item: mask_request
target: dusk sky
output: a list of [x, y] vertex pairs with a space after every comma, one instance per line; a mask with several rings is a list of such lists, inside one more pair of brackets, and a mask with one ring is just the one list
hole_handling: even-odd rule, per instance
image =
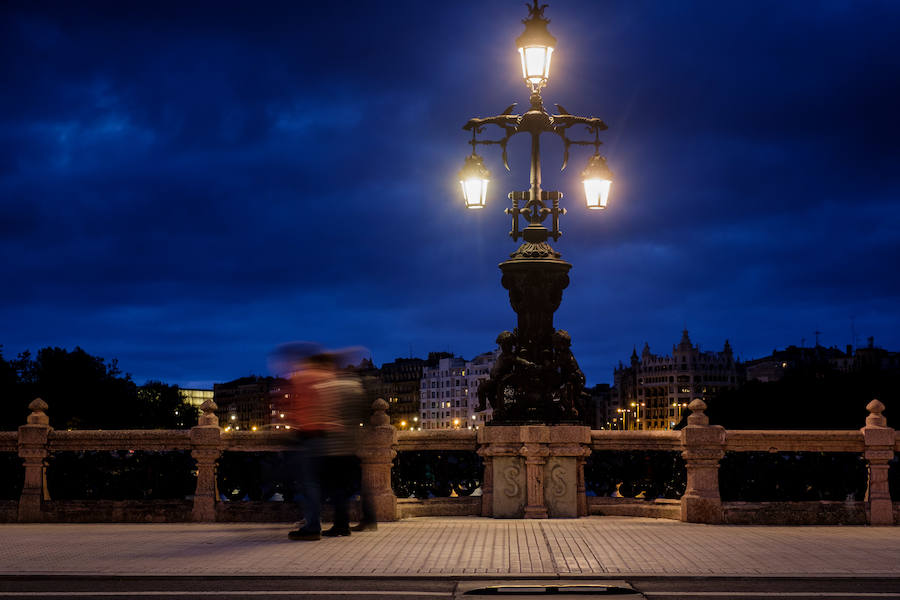
[[[365, 345], [377, 363], [448, 350], [468, 358], [493, 348], [497, 334], [516, 325], [497, 267], [517, 246], [508, 236], [507, 192], [528, 188], [528, 136], [515, 137], [506, 174], [496, 147], [479, 149], [494, 176], [485, 211], [465, 210], [456, 176], [469, 149], [463, 123], [529, 103], [514, 44], [527, 12], [522, 2], [4, 2], [0, 28], [0, 341], [4, 357], [47, 346], [76, 347], [119, 363], [133, 377], [199, 387], [267, 370], [267, 356], [280, 342], [315, 339], [330, 347]], [[545, 11], [558, 44], [544, 103], [607, 121], [602, 151], [615, 175], [608, 211], [586, 211], [579, 177], [591, 150], [575, 148], [568, 169], [560, 174], [561, 143], [543, 136], [544, 188], [564, 192], [563, 236], [554, 246], [574, 267], [554, 324], [568, 331], [589, 385], [612, 380], [613, 367], [648, 342], [653, 352], [670, 353], [685, 327], [703, 350], [721, 350], [726, 338], [744, 360], [802, 341], [840, 347], [874, 336], [876, 345], [900, 351], [900, 1], [556, 1]]]

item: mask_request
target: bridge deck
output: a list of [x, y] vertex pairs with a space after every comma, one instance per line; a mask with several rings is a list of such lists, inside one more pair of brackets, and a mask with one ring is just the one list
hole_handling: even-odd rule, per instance
[[900, 576], [900, 537], [894, 527], [837, 527], [709, 526], [646, 518], [594, 517], [572, 520], [496, 520], [472, 517], [415, 518], [379, 525], [379, 530], [313, 542], [289, 542], [285, 524], [0, 524], [0, 574], [156, 575], [387, 576], [515, 576], [569, 576], [616, 577], [631, 575], [705, 575]]

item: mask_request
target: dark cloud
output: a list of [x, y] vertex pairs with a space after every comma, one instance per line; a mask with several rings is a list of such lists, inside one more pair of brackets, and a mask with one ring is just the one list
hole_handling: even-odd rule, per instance
[[[494, 175], [489, 209], [468, 214], [458, 201], [455, 176], [467, 148], [461, 126], [469, 117], [496, 114], [512, 101], [527, 104], [513, 48], [523, 11], [518, 4], [347, 3], [23, 3], [6, 4], [0, 24], [0, 172], [1, 330], [6, 353], [49, 345], [79, 346], [112, 359], [136, 376], [185, 383], [208, 382], [265, 370], [268, 350], [288, 339], [318, 339], [329, 345], [366, 344], [377, 361], [447, 349], [469, 356], [491, 348], [497, 332], [515, 325], [496, 267], [514, 248], [502, 208], [506, 191], [527, 186], [527, 142], [514, 140], [508, 174], [492, 149], [483, 152]], [[586, 154], [574, 152], [567, 171], [557, 172], [562, 150], [555, 140], [545, 140], [545, 184], [565, 191], [568, 211], [558, 247], [575, 268], [556, 325], [569, 329], [590, 382], [609, 380], [612, 366], [645, 341], [664, 352], [686, 325], [705, 348], [720, 348], [726, 338], [747, 358], [823, 332], [823, 343], [850, 343], [850, 326], [891, 348], [900, 346], [896, 308], [900, 286], [892, 271], [900, 250], [894, 224], [900, 219], [896, 97], [900, 96], [900, 11], [892, 2], [764, 2], [751, 3], [566, 2], [550, 6], [551, 29], [560, 40], [546, 99], [607, 120], [604, 151], [616, 176], [610, 209], [599, 216], [581, 208], [578, 177]]]

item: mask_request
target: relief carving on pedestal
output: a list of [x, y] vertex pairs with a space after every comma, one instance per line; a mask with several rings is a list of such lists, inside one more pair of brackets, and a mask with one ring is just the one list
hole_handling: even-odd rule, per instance
[[549, 492], [557, 497], [561, 497], [566, 494], [567, 490], [566, 476], [567, 476], [566, 470], [561, 464], [556, 464], [551, 467], [550, 472], [550, 480], [551, 484]]
[[547, 483], [544, 490], [544, 500], [550, 517], [574, 518], [578, 516], [577, 491], [577, 465], [575, 457], [563, 456], [550, 456], [547, 461], [544, 472]]
[[493, 461], [494, 469], [493, 516], [501, 518], [522, 518], [526, 500], [526, 477], [524, 461], [518, 456], [494, 456]]
[[510, 498], [516, 497], [520, 495], [521, 491], [517, 481], [520, 474], [520, 469], [516, 466], [507, 466], [503, 472], [503, 477], [508, 485], [504, 492], [505, 495]]

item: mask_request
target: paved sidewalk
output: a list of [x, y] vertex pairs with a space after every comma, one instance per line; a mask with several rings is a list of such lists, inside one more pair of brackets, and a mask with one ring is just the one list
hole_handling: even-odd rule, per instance
[[505, 520], [439, 517], [410, 519], [378, 525], [380, 530], [314, 542], [291, 542], [285, 537], [289, 527], [283, 524], [0, 524], [0, 575], [27, 574], [106, 575], [318, 576], [419, 576], [488, 577], [573, 576], [612, 577], [659, 575], [788, 576], [900, 576], [900, 529], [887, 527], [811, 527], [711, 526], [642, 518], [592, 517], [573, 520]]

